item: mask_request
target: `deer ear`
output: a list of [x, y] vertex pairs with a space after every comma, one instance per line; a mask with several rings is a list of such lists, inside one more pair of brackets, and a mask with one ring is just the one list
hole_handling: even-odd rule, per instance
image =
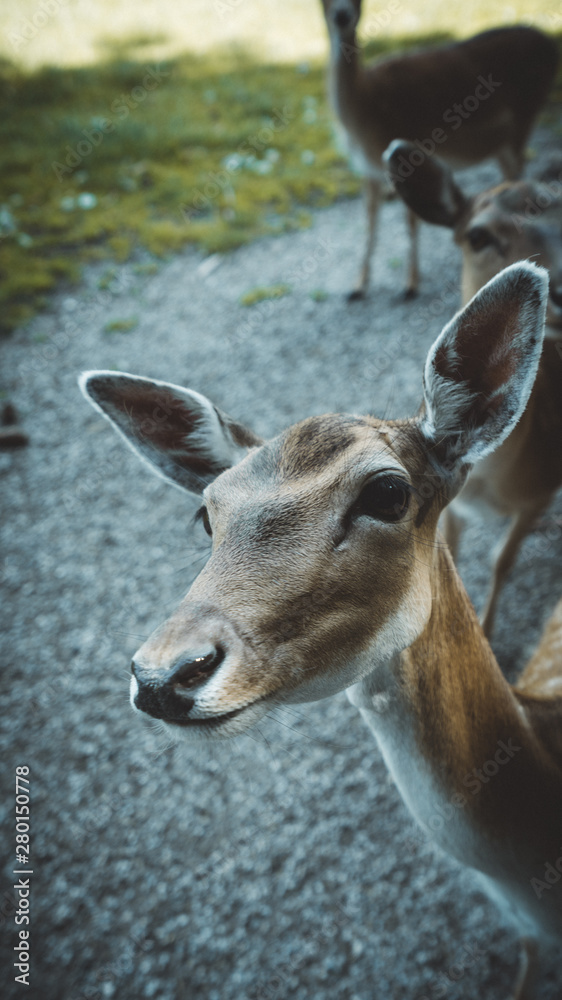
[[452, 172], [447, 165], [434, 156], [425, 154], [413, 144], [405, 140], [397, 139], [392, 142], [383, 154], [383, 159], [397, 193], [409, 208], [413, 210], [421, 219], [432, 224], [454, 228], [462, 215], [469, 201], [457, 185]]
[[231, 420], [201, 394], [169, 383], [141, 378], [124, 373], [107, 371], [90, 371], [82, 374], [79, 384], [87, 400], [107, 418], [135, 452], [163, 478], [184, 489], [198, 494], [223, 471], [240, 461], [251, 447], [261, 444], [261, 440], [249, 430]]
[[429, 351], [424, 372], [425, 413], [420, 425], [432, 457], [453, 476], [466, 466], [488, 455], [508, 436], [522, 415], [530, 395], [541, 355], [548, 288], [548, 271], [526, 262], [519, 262], [503, 270], [484, 286], [444, 329]]

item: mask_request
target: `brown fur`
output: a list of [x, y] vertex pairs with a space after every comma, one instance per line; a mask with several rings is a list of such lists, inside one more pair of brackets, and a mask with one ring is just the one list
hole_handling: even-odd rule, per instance
[[[131, 696], [136, 707], [197, 738], [226, 738], [245, 731], [275, 705], [323, 698], [345, 688], [373, 730], [397, 784], [417, 821], [450, 853], [487, 876], [509, 912], [517, 906], [521, 927], [562, 937], [562, 884], [553, 884], [540, 899], [532, 884], [549, 862], [557, 862], [562, 821], [562, 699], [553, 679], [562, 676], [559, 650], [561, 613], [542, 643], [549, 667], [535, 663], [515, 689], [504, 680], [436, 527], [450, 494], [459, 488], [468, 461], [487, 453], [524, 409], [538, 361], [547, 287], [546, 273], [523, 263], [500, 275], [448, 325], [437, 345], [446, 344], [445, 361], [459, 357], [452, 380], [434, 369], [435, 347], [429, 352], [424, 381], [425, 409], [413, 420], [387, 422], [339, 415], [309, 418], [261, 446], [232, 454], [233, 464], [203, 489], [204, 518], [214, 540], [211, 556], [176, 612], [142, 645], [135, 657]], [[503, 385], [511, 366], [480, 361], [487, 374], [478, 380], [474, 366], [480, 351], [479, 321], [493, 339], [491, 353], [503, 357], [506, 336], [512, 334], [516, 376]], [[207, 446], [224, 456], [226, 443], [209, 402], [183, 389], [185, 403], [207, 420]], [[471, 412], [472, 394], [458, 388], [471, 379], [494, 401], [501, 389], [506, 398], [491, 417]], [[132, 376], [91, 373], [82, 383], [86, 393], [103, 379], [144, 383]], [[449, 813], [436, 829], [432, 821], [444, 805]], [[466, 784], [482, 773], [469, 795]], [[447, 459], [441, 454], [447, 439], [451, 440]], [[461, 357], [466, 349], [466, 380]]]
[[[440, 130], [439, 154], [452, 163], [468, 165], [495, 156], [506, 178], [515, 179], [522, 172], [524, 151], [529, 133], [553, 81], [558, 59], [556, 46], [549, 38], [532, 28], [520, 26], [494, 29], [460, 42], [389, 57], [365, 68], [361, 63], [355, 29], [361, 13], [361, 0], [323, 0], [323, 8], [331, 40], [330, 90], [335, 109], [355, 151], [360, 151], [366, 163], [368, 235], [360, 276], [352, 297], [364, 296], [368, 286], [378, 209], [381, 196], [382, 154], [391, 141], [398, 138], [431, 143], [433, 131]], [[412, 244], [407, 291], [414, 294], [418, 283], [416, 219], [409, 213]], [[477, 92], [481, 95], [477, 108], [468, 114], [454, 116], [453, 108]], [[482, 89], [482, 81], [492, 77], [492, 89]], [[337, 19], [346, 17], [346, 24]]]
[[[400, 180], [397, 173], [399, 159], [413, 147], [407, 143], [398, 143], [389, 151], [388, 164], [398, 192], [408, 205], [427, 221], [450, 227], [463, 254], [462, 296], [465, 303], [496, 274], [510, 263], [527, 258], [548, 268], [550, 276], [550, 293], [547, 308], [547, 326], [552, 337], [545, 340], [536, 380], [524, 414], [506, 441], [481, 465], [472, 470], [460, 499], [468, 503], [483, 499], [494, 509], [515, 519], [494, 568], [494, 576], [484, 616], [485, 632], [491, 634], [499, 591], [521, 543], [562, 482], [562, 197], [560, 184], [538, 180], [503, 184], [469, 198], [463, 194], [447, 167], [435, 158], [428, 160], [408, 178]], [[463, 524], [453, 506], [446, 514], [445, 528], [447, 540], [455, 553]], [[481, 248], [471, 246], [471, 233], [485, 233], [489, 243]], [[484, 352], [490, 333], [483, 324], [481, 339]]]

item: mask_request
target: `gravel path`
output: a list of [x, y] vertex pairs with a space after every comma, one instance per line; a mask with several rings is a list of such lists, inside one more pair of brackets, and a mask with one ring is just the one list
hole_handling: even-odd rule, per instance
[[[129, 660], [139, 643], [180, 600], [205, 555], [204, 534], [191, 527], [195, 504], [150, 475], [79, 395], [75, 378], [82, 368], [113, 367], [190, 385], [266, 436], [307, 415], [336, 410], [407, 416], [420, 402], [422, 362], [433, 339], [458, 305], [459, 259], [448, 232], [422, 228], [423, 292], [414, 304], [401, 302], [407, 245], [401, 204], [384, 205], [371, 299], [349, 306], [342, 297], [355, 278], [364, 223], [361, 203], [348, 201], [315, 215], [312, 228], [205, 261], [194, 251], [175, 257], [151, 275], [139, 263], [123, 267], [108, 291], [97, 288], [104, 268], [90, 268], [79, 291], [54, 298], [49, 311], [3, 345], [3, 385], [32, 439], [29, 448], [0, 456], [3, 485], [3, 677], [1, 730], [4, 783], [1, 829], [4, 864], [0, 898], [2, 996], [50, 1000], [141, 1000], [285, 1000], [402, 1000], [480, 998], [506, 1000], [518, 963], [516, 941], [469, 876], [430, 845], [414, 825], [386, 771], [374, 741], [345, 696], [277, 713], [250, 736], [217, 747], [171, 747], [159, 726], [133, 716], [127, 701]], [[560, 590], [562, 503], [559, 499], [540, 530], [526, 541], [511, 581], [504, 590], [494, 647], [508, 675], [521, 666]], [[14, 768], [29, 764], [32, 790], [32, 987], [14, 985], [12, 967], [16, 938], [12, 902]], [[461, 568], [475, 603], [481, 606], [496, 529], [476, 525], [467, 536]], [[291, 284], [288, 297], [248, 309], [238, 303], [255, 285]], [[137, 317], [139, 325], [130, 333], [104, 333], [106, 322]], [[562, 982], [552, 971], [539, 997], [561, 998]], [[468, 175], [474, 189], [497, 177], [492, 166]]]

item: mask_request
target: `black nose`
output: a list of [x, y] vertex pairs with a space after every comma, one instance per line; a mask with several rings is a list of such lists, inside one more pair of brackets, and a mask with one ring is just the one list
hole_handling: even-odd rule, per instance
[[131, 667], [138, 684], [138, 689], [135, 699], [135, 707], [157, 718], [172, 722], [181, 722], [186, 720], [194, 704], [194, 699], [181, 694], [177, 689], [192, 690], [203, 684], [219, 667], [225, 656], [224, 650], [219, 646], [193, 651], [183, 655], [167, 670], [156, 670], [133, 661]]
[[334, 16], [334, 22], [337, 27], [342, 29], [347, 27], [351, 21], [351, 16], [350, 12], [346, 10], [341, 9], [337, 10]]
[[554, 304], [558, 307], [562, 307], [562, 284], [559, 283], [555, 285], [551, 281], [549, 292], [550, 298]]

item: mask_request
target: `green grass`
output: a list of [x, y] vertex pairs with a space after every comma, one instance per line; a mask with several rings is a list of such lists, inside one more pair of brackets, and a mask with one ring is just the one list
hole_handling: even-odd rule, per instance
[[107, 323], [104, 327], [104, 333], [125, 333], [130, 332], [138, 326], [138, 318], [136, 317], [125, 319], [118, 319]]
[[[320, 64], [259, 64], [245, 55], [209, 55], [179, 57], [150, 72], [148, 62], [126, 60], [80, 68], [46, 68], [30, 73], [7, 62], [0, 65], [0, 330], [7, 332], [45, 306], [50, 292], [63, 282], [76, 282], [84, 261], [107, 260], [99, 287], [110, 287], [117, 266], [141, 247], [162, 258], [191, 243], [210, 253], [229, 250], [259, 236], [300, 228], [310, 222], [307, 209], [358, 193], [360, 184], [334, 146], [331, 114], [325, 95], [325, 67]], [[392, 50], [397, 39], [382, 39], [367, 47], [366, 58]], [[437, 37], [409, 39], [409, 44], [425, 44]], [[158, 264], [137, 265], [149, 274]]]
[[327, 205], [336, 197], [354, 194], [359, 186], [331, 142], [331, 118], [324, 96], [324, 72], [319, 66], [304, 74], [289, 66], [259, 66], [237, 58], [228, 67], [211, 58], [186, 58], [162, 66], [164, 74], [152, 91], [145, 88], [146, 66], [128, 62], [91, 68], [65, 70], [45, 69], [29, 76], [11, 66], [3, 66], [0, 77], [0, 325], [7, 331], [45, 305], [47, 294], [62, 280], [77, 280], [82, 262], [100, 258], [122, 263], [140, 246], [162, 257], [191, 242], [208, 252], [226, 251], [260, 235], [298, 228], [307, 222], [304, 206]]
[[290, 294], [290, 287], [285, 284], [280, 284], [271, 286], [259, 286], [242, 295], [240, 301], [243, 306], [251, 306], [262, 301], [272, 299], [278, 299]]

